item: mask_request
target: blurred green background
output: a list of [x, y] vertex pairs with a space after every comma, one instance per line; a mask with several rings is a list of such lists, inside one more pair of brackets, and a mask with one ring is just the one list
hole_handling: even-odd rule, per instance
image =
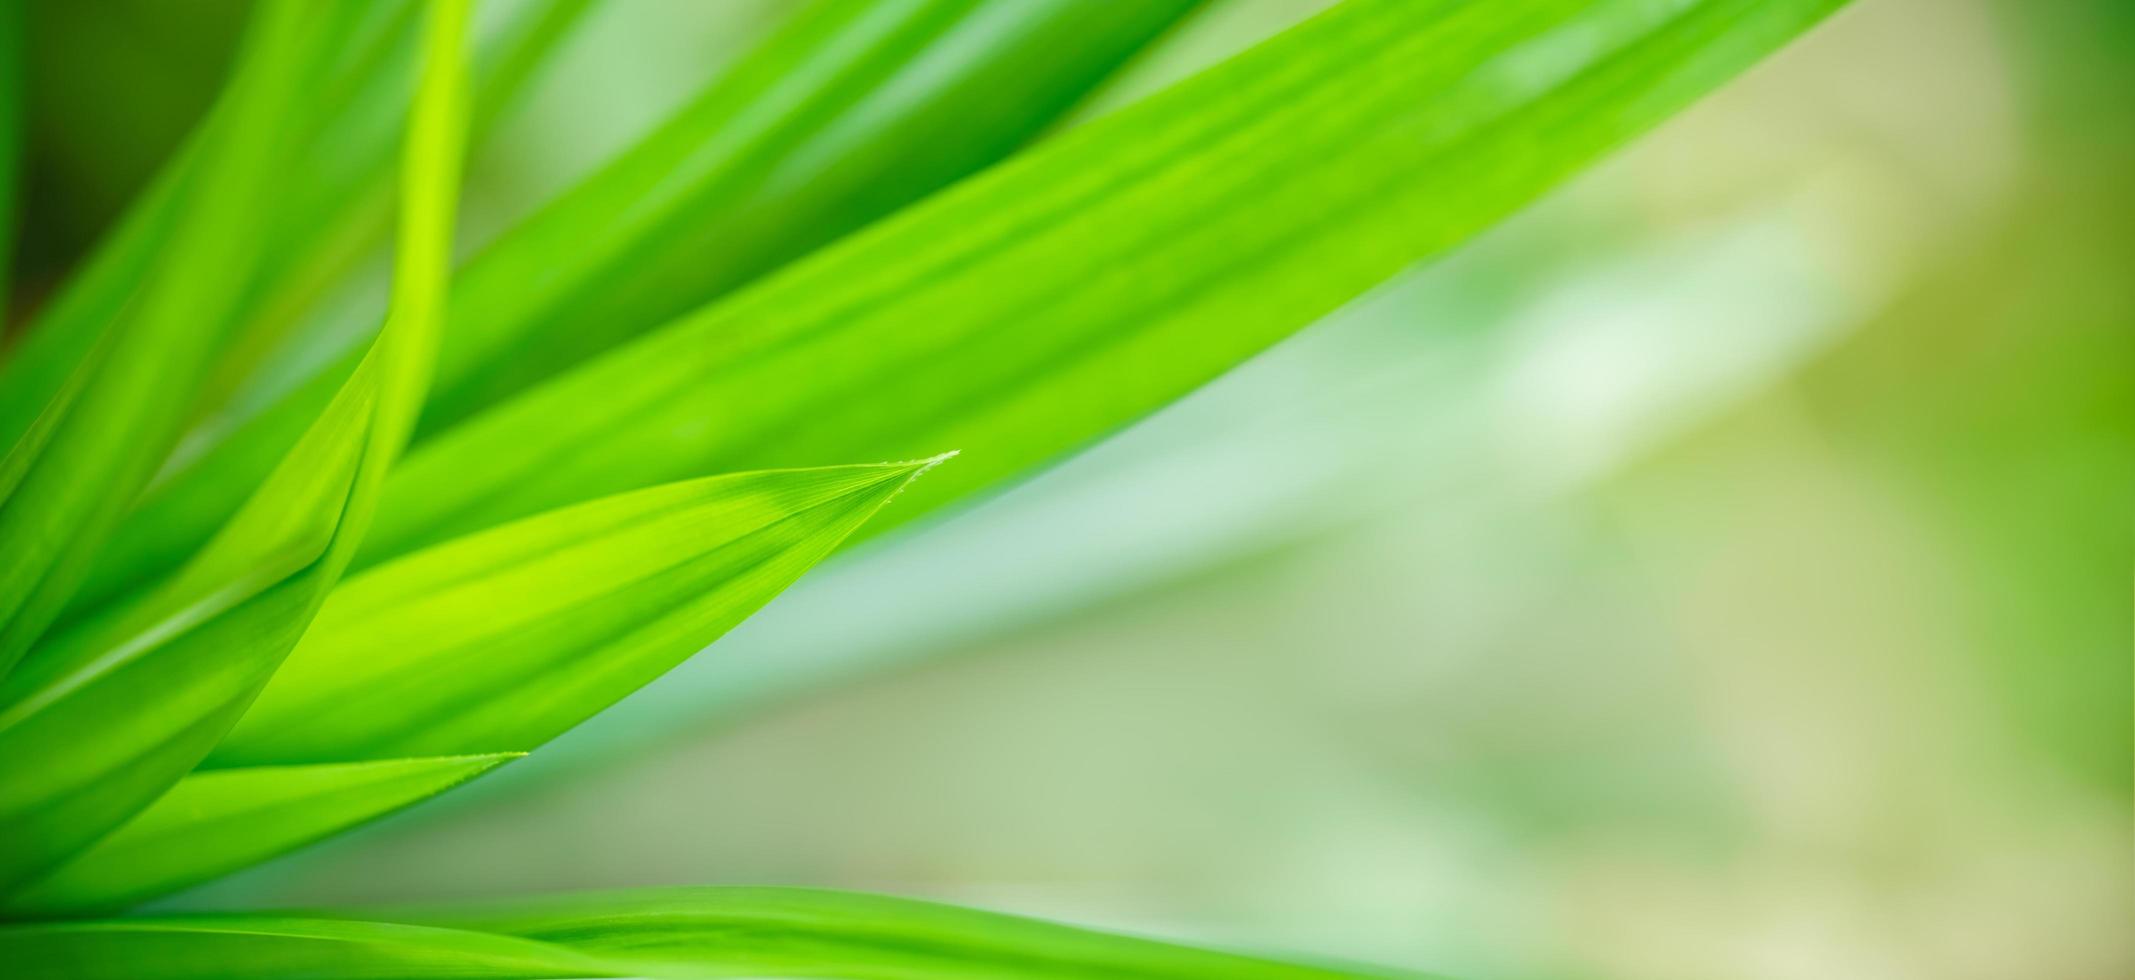
[[[1186, 938], [1504, 978], [2117, 978], [2135, 974], [2129, 575], [2135, 524], [2135, 6], [2122, 0], [1861, 0], [1811, 37], [1449, 260], [1414, 271], [1169, 410], [1000, 496], [845, 555], [689, 665], [526, 762], [457, 795], [166, 904], [213, 907], [469, 896], [576, 887], [717, 882], [819, 884], [895, 891]], [[18, 325], [137, 192], [214, 94], [243, 4], [32, 0], [27, 17], [28, 130], [10, 326]], [[645, 130], [784, 15], [782, 2], [602, 3], [469, 168], [469, 247]], [[1103, 113], [1310, 13], [1310, 1], [1220, 1], [1084, 110]], [[369, 320], [378, 291], [355, 287], [314, 328]]]

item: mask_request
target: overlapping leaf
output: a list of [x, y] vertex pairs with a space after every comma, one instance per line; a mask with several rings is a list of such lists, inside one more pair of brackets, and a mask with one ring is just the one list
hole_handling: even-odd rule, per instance
[[1154, 409], [1325, 313], [1412, 262], [1450, 248], [1714, 86], [1840, 5], [1843, 0], [1528, 0], [1493, 3], [1352, 0], [1180, 86], [1060, 137], [769, 280], [541, 386], [419, 446], [393, 478], [366, 561], [564, 503], [699, 472], [911, 455], [935, 444], [964, 447], [967, 463], [917, 489], [902, 519], [1029, 469]]
[[[190, 769], [224, 732], [300, 635], [352, 556], [370, 518], [385, 472], [403, 444], [422, 398], [444, 291], [465, 114], [460, 50], [467, 10], [466, 0], [446, 0], [431, 6], [426, 74], [405, 153], [404, 199], [392, 318], [356, 372], [305, 436], [224, 528], [179, 572], [133, 603], [48, 640], [0, 686], [0, 755], [11, 762], [10, 778], [0, 786], [0, 895], [18, 888], [69, 858], [146, 806]], [[299, 52], [305, 4], [277, 1], [262, 6], [261, 58], [271, 67]], [[258, 84], [286, 82], [269, 72]]]
[[[228, 329], [215, 331], [219, 358], [214, 374], [225, 378], [241, 370], [305, 300], [352, 263], [355, 249], [384, 225], [393, 154], [412, 84], [417, 4], [406, 0], [313, 5], [304, 28], [316, 41], [307, 80], [290, 94], [305, 166], [279, 174], [277, 204], [263, 229], [269, 242]], [[171, 245], [175, 214], [200, 191], [193, 181], [205, 140], [216, 128], [209, 123], [180, 151], [85, 265], [39, 313], [20, 346], [0, 362], [0, 446], [11, 446], [42, 412]], [[479, 53], [476, 69], [476, 130], [506, 105], [584, 7], [588, 0], [537, 0], [506, 6], [505, 22]], [[254, 486], [304, 431], [342, 381], [337, 377], [287, 423], [281, 439], [235, 487]], [[195, 546], [235, 510], [241, 490], [192, 540]], [[127, 526], [127, 539], [140, 533], [137, 521]]]
[[934, 462], [930, 461], [726, 475], [668, 485], [568, 508], [441, 545], [353, 578], [337, 591], [303, 641], [206, 763], [215, 766], [529, 750], [619, 699], [708, 644], [783, 590]]
[[[642, 332], [671, 316], [999, 159], [1064, 114], [1083, 94], [1203, 0], [1150, 0], [1095, 6], [1076, 0], [822, 0], [688, 104], [654, 134], [477, 255], [458, 276], [426, 427], [463, 416], [581, 357]], [[202, 450], [152, 488], [84, 589], [84, 606], [175, 565], [236, 507], [236, 488], [256, 483], [331, 395], [354, 361], [344, 358], [232, 431], [200, 433]], [[747, 466], [677, 471], [673, 479]], [[897, 457], [862, 455], [812, 461], [822, 463]]]
[[937, 978], [1139, 978], [1143, 980], [1319, 980], [1397, 976], [1383, 971], [1298, 964], [1170, 944], [1004, 915], [873, 895], [792, 889], [700, 888], [568, 897], [487, 908], [383, 911], [370, 921], [270, 916], [194, 917], [0, 927], [0, 960], [16, 965], [23, 980], [50, 978], [165, 980], [302, 976], [319, 978], [578, 977], [809, 977], [851, 980], [933, 980]]
[[200, 325], [217, 319], [236, 303], [259, 252], [260, 231], [270, 213], [259, 189], [272, 184], [279, 144], [290, 127], [290, 93], [304, 82], [307, 63], [324, 41], [297, 6], [269, 3], [249, 40], [235, 78], [202, 143], [196, 193], [172, 213], [168, 247], [117, 318], [37, 417], [8, 451], [0, 495], [0, 676], [40, 637], [85, 574], [89, 562], [178, 436], [181, 420], [213, 353], [216, 332]]
[[[1844, 0], [1353, 0], [1201, 78], [1038, 149], [754, 288], [485, 410], [558, 367], [1003, 154], [1192, 4], [1151, 2], [1105, 27], [1070, 0], [833, 0], [688, 109], [674, 124], [500, 245], [453, 314], [473, 324], [447, 354], [435, 425], [462, 420], [386, 476], [422, 405], [443, 298], [462, 117], [458, 54], [465, 2], [439, 0], [409, 152], [393, 312], [379, 340], [177, 475], [135, 515], [146, 526], [99, 571], [100, 596], [156, 581], [122, 601], [88, 604], [0, 684], [0, 756], [17, 767], [0, 787], [0, 890], [16, 912], [118, 905], [256, 859], [426, 795], [497, 761], [457, 756], [529, 749], [634, 689], [738, 622], [853, 533], [927, 463], [766, 470], [636, 489], [700, 473], [911, 455], [962, 443], [976, 458], [918, 491], [935, 506], [1037, 465], [1172, 399], [1412, 262], [1453, 246], [1806, 27]], [[33, 976], [1256, 976], [1350, 976], [898, 900], [779, 890], [688, 890], [479, 911], [381, 913], [370, 922], [284, 916], [0, 927], [0, 960]], [[178, 331], [183, 315], [220, 324], [244, 303], [267, 216], [232, 183], [267, 173], [291, 89], [349, 67], [321, 54], [332, 31], [271, 0], [245, 68], [158, 212], [143, 211], [141, 266], [98, 265], [126, 314], [70, 356], [28, 361], [50, 384], [0, 470], [0, 663], [39, 638], [170, 441], [223, 342], [222, 330]], [[942, 121], [982, 110], [1017, 77], [1042, 79], [1017, 122], [930, 167], [913, 165]], [[377, 566], [333, 594], [382, 493]], [[558, 343], [590, 311], [615, 312], [609, 327]], [[878, 198], [880, 172], [914, 175]], [[178, 781], [221, 739], [208, 770]], [[521, 294], [532, 270], [556, 277]], [[1073, 54], [1038, 73], [1032, 58]]]
[[112, 910], [258, 862], [437, 794], [513, 758], [515, 754], [396, 759], [319, 765], [242, 768], [191, 774], [127, 823], [49, 875], [0, 904], [0, 911], [10, 915], [50, 916]]
[[[87, 843], [73, 828], [108, 826], [111, 813], [142, 805], [175, 760], [196, 760], [272, 671], [273, 677], [206, 761], [210, 767], [249, 766], [194, 774], [94, 847], [0, 903], [0, 911], [40, 913], [121, 907], [275, 854], [450, 788], [503, 758], [469, 753], [531, 749], [631, 692], [714, 640], [794, 581], [936, 460], [719, 476], [641, 491], [554, 512], [433, 548], [343, 583], [313, 620], [301, 605], [316, 600], [321, 562], [342, 531], [330, 504], [350, 497], [373, 385], [353, 385], [244, 514], [170, 588], [199, 598], [190, 609], [176, 599], [145, 603], [163, 622], [132, 613], [76, 631], [11, 679], [23, 700], [0, 716], [0, 749], [29, 745], [46, 771], [0, 794], [0, 817], [20, 813], [18, 845], [59, 852]], [[256, 601], [244, 582], [278, 582]], [[310, 629], [285, 660], [281, 655], [308, 619]], [[126, 716], [110, 710], [124, 704], [153, 706]], [[370, 759], [407, 770], [364, 768]]]

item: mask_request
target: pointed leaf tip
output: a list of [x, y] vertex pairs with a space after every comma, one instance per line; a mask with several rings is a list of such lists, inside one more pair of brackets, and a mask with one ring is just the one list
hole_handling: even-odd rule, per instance
[[728, 474], [650, 488], [563, 509], [464, 537], [380, 566], [345, 583], [255, 703], [208, 759], [210, 767], [329, 762], [389, 756], [433, 756], [500, 749], [529, 750], [635, 690], [721, 636], [804, 574], [924, 472], [954, 454], [909, 461]]

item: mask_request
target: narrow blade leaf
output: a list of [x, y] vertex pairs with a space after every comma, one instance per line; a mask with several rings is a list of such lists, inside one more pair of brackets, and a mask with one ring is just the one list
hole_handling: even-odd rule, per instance
[[1136, 978], [1140, 980], [1297, 980], [1413, 976], [1386, 971], [1297, 964], [1200, 949], [994, 913], [868, 894], [768, 888], [696, 888], [562, 897], [487, 908], [387, 911], [372, 921], [287, 916], [202, 916], [0, 926], [0, 958], [25, 980], [66, 977], [72, 980], [240, 980], [303, 976], [323, 980], [593, 977], [703, 978], [778, 977], [865, 980]]
[[217, 331], [200, 326], [217, 321], [235, 301], [259, 252], [257, 239], [269, 213], [259, 191], [272, 183], [277, 144], [291, 123], [287, 111], [313, 45], [301, 4], [263, 4], [214, 129], [203, 145], [198, 194], [174, 215], [169, 249], [140, 293], [63, 387], [68, 395], [45, 406], [31, 430], [38, 438], [15, 441], [3, 468], [10, 473], [0, 507], [0, 675], [4, 675], [44, 632], [86, 573], [90, 561], [180, 433], [179, 423], [204, 373]]
[[[419, 5], [408, 0], [375, 0], [362, 3], [315, 4], [306, 28], [326, 50], [314, 56], [313, 82], [294, 87], [294, 117], [321, 122], [303, 137], [302, 166], [280, 175], [288, 199], [280, 202], [265, 233], [269, 241], [217, 360], [216, 376], [233, 375], [253, 355], [380, 236], [388, 219], [393, 155], [413, 80]], [[13, 445], [62, 388], [171, 243], [175, 214], [199, 191], [192, 181], [212, 123], [206, 123], [170, 162], [83, 267], [37, 315], [21, 344], [0, 361], [0, 447]], [[537, 0], [507, 6], [505, 28], [477, 55], [475, 132], [509, 102], [589, 0]], [[281, 430], [281, 437], [232, 487], [254, 486], [303, 432], [344, 379], [325, 382]], [[190, 539], [197, 546], [242, 500], [241, 490]], [[83, 589], [108, 598], [112, 588], [93, 579]], [[140, 522], [131, 522], [120, 536], [122, 545], [142, 532]], [[164, 571], [182, 559], [182, 552], [161, 566]]]
[[1078, 928], [1039, 920], [885, 895], [796, 888], [704, 887], [642, 890], [541, 898], [479, 907], [389, 912], [378, 917], [558, 943], [595, 956], [624, 956], [675, 964], [703, 976], [853, 978], [857, 980], [926, 980], [930, 978], [1256, 978], [1294, 980], [1399, 976], [1394, 973], [1287, 963]]
[[784, 589], [936, 461], [736, 474], [662, 486], [558, 511], [442, 545], [353, 578], [334, 594], [301, 644], [208, 761], [211, 767], [531, 749], [638, 688], [718, 637]]
[[[440, 354], [437, 388], [421, 422], [425, 430], [459, 419], [595, 351], [604, 350], [1000, 159], [1064, 115], [1087, 93], [1202, 0], [1149, 0], [1096, 6], [1080, 0], [827, 0], [813, 5], [646, 139], [498, 240], [459, 272]], [[199, 434], [202, 451], [151, 487], [84, 587], [84, 602], [101, 601], [182, 561], [242, 499], [233, 489], [257, 482], [332, 394], [353, 363], [353, 356], [292, 387], [279, 401], [226, 432]], [[810, 465], [915, 455], [823, 457]], [[676, 473], [673, 478], [756, 467], [718, 467]]]
[[1165, 93], [1070, 132], [767, 281], [547, 383], [419, 446], [392, 480], [365, 561], [561, 504], [699, 472], [905, 456], [931, 444], [962, 446], [968, 463], [920, 488], [896, 517], [905, 520], [1077, 448], [1176, 398], [1413, 263], [1457, 245], [1810, 26], [1844, 0], [1504, 0], [1488, 3], [1351, 0]]
[[285, 980], [294, 976], [319, 980], [516, 980], [632, 976], [559, 946], [505, 936], [403, 924], [304, 918], [293, 916], [233, 916], [69, 922], [0, 926], [0, 959], [17, 980]]
[[110, 911], [256, 863], [387, 814], [451, 788], [517, 756], [511, 753], [473, 756], [397, 759], [321, 765], [260, 767], [190, 774], [126, 824], [45, 878], [0, 905], [0, 914], [37, 917]]
[[0, 756], [11, 760], [11, 775], [0, 788], [0, 896], [81, 850], [156, 798], [204, 756], [303, 632], [339, 570], [328, 558], [353, 546], [334, 547], [345, 524], [375, 404], [378, 372], [368, 363], [246, 507], [190, 564], [139, 603], [50, 638], [0, 685]]
[[[212, 747], [305, 629], [352, 556], [366, 528], [384, 477], [411, 427], [427, 378], [444, 288], [464, 115], [461, 50], [468, 0], [440, 0], [430, 6], [425, 78], [405, 154], [404, 206], [392, 318], [355, 373], [323, 415], [247, 504], [191, 562], [138, 603], [53, 638], [0, 686], [0, 753], [14, 768], [0, 795], [0, 897], [10, 893], [110, 832], [170, 787]], [[281, 26], [302, 4], [269, 4], [269, 24]]]

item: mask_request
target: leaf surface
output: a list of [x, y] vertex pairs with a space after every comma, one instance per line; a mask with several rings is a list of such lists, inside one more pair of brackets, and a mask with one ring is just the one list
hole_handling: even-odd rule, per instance
[[[1079, 0], [829, 0], [812, 5], [645, 139], [469, 260], [457, 277], [425, 430], [464, 417], [594, 352], [608, 348], [1002, 158], [1070, 111], [1085, 94], [1203, 0], [1152, 0], [1096, 5]], [[352, 355], [293, 388], [280, 400], [228, 431], [196, 433], [201, 450], [152, 487], [83, 590], [98, 602], [173, 566], [209, 535], [280, 455], [332, 395], [355, 361]], [[717, 467], [676, 472], [673, 479], [756, 467]], [[817, 458], [810, 465], [913, 455]]]
[[7, 477], [0, 485], [0, 677], [6, 673], [44, 632], [88, 570], [89, 562], [179, 434], [179, 422], [206, 369], [216, 331], [201, 328], [233, 306], [259, 253], [258, 240], [269, 211], [259, 189], [273, 184], [277, 145], [292, 124], [290, 92], [306, 77], [305, 62], [321, 41], [298, 4], [264, 4], [202, 145], [196, 195], [172, 214], [169, 244], [135, 297], [58, 389], [64, 395], [46, 404], [0, 465]]
[[155, 918], [0, 925], [0, 958], [9, 964], [11, 977], [27, 980], [280, 980], [297, 976], [318, 980], [460, 980], [464, 978], [571, 978], [631, 976], [557, 945], [481, 933], [401, 924], [277, 916]]
[[438, 546], [355, 577], [334, 593], [309, 633], [207, 762], [214, 766], [529, 750], [624, 696], [710, 643], [788, 586], [934, 462], [928, 461], [735, 474], [668, 485], [568, 508]]
[[1201, 949], [994, 913], [876, 895], [774, 888], [695, 888], [561, 897], [486, 908], [373, 912], [381, 921], [255, 916], [162, 918], [0, 927], [0, 956], [28, 980], [55, 978], [154, 980], [304, 976], [328, 980], [381, 978], [638, 976], [659, 978], [780, 977], [861, 980], [929, 980], [933, 978], [1137, 978], [1141, 980], [1319, 980], [1400, 976], [1390, 972], [1296, 964]]
[[[298, 444], [237, 513], [186, 566], [138, 600], [51, 638], [34, 650], [21, 669], [0, 680], [0, 757], [10, 760], [10, 776], [0, 788], [0, 896], [7, 895], [73, 856], [147, 805], [192, 768], [236, 718], [305, 628], [350, 560], [374, 509], [384, 475], [406, 439], [426, 383], [445, 282], [464, 122], [462, 46], [467, 0], [440, 0], [430, 6], [425, 77], [404, 155], [403, 210], [392, 316], [360, 367]], [[265, 4], [266, 36], [294, 29], [304, 3]]]
[[1174, 399], [1414, 263], [1452, 248], [1812, 25], [1844, 0], [1351, 0], [1187, 82], [1053, 140], [757, 285], [504, 403], [418, 446], [393, 478], [362, 563], [575, 500], [703, 472], [907, 456], [938, 444], [964, 448], [965, 463], [919, 488], [895, 518], [908, 519], [1078, 448]]
[[[288, 198], [280, 202], [265, 233], [271, 238], [224, 342], [215, 373], [228, 376], [251, 361], [228, 348], [262, 346], [326, 283], [348, 268], [387, 219], [386, 197], [413, 76], [418, 4], [404, 0], [319, 4], [305, 24], [314, 45], [332, 45], [312, 57], [311, 81], [296, 87], [294, 117], [317, 123], [301, 137], [308, 166], [278, 174]], [[200, 191], [192, 178], [213, 126], [211, 116], [169, 162], [92, 255], [33, 320], [22, 343], [0, 362], [0, 446], [11, 446], [30, 427], [152, 270], [157, 256], [170, 249], [176, 212]], [[536, 0], [507, 6], [507, 21], [478, 58], [476, 130], [510, 100], [587, 4], [587, 0]], [[330, 380], [281, 431], [281, 439], [235, 487], [256, 485], [330, 399], [344, 378]], [[197, 546], [243, 499], [242, 489], [191, 540]], [[108, 597], [112, 589], [93, 579], [83, 589]], [[133, 521], [122, 538], [129, 541], [144, 529]]]
[[0, 912], [17, 916], [76, 915], [118, 909], [267, 859], [438, 794], [517, 756], [510, 753], [490, 755], [396, 759], [320, 765], [246, 768], [192, 773], [113, 833], [0, 906]]

